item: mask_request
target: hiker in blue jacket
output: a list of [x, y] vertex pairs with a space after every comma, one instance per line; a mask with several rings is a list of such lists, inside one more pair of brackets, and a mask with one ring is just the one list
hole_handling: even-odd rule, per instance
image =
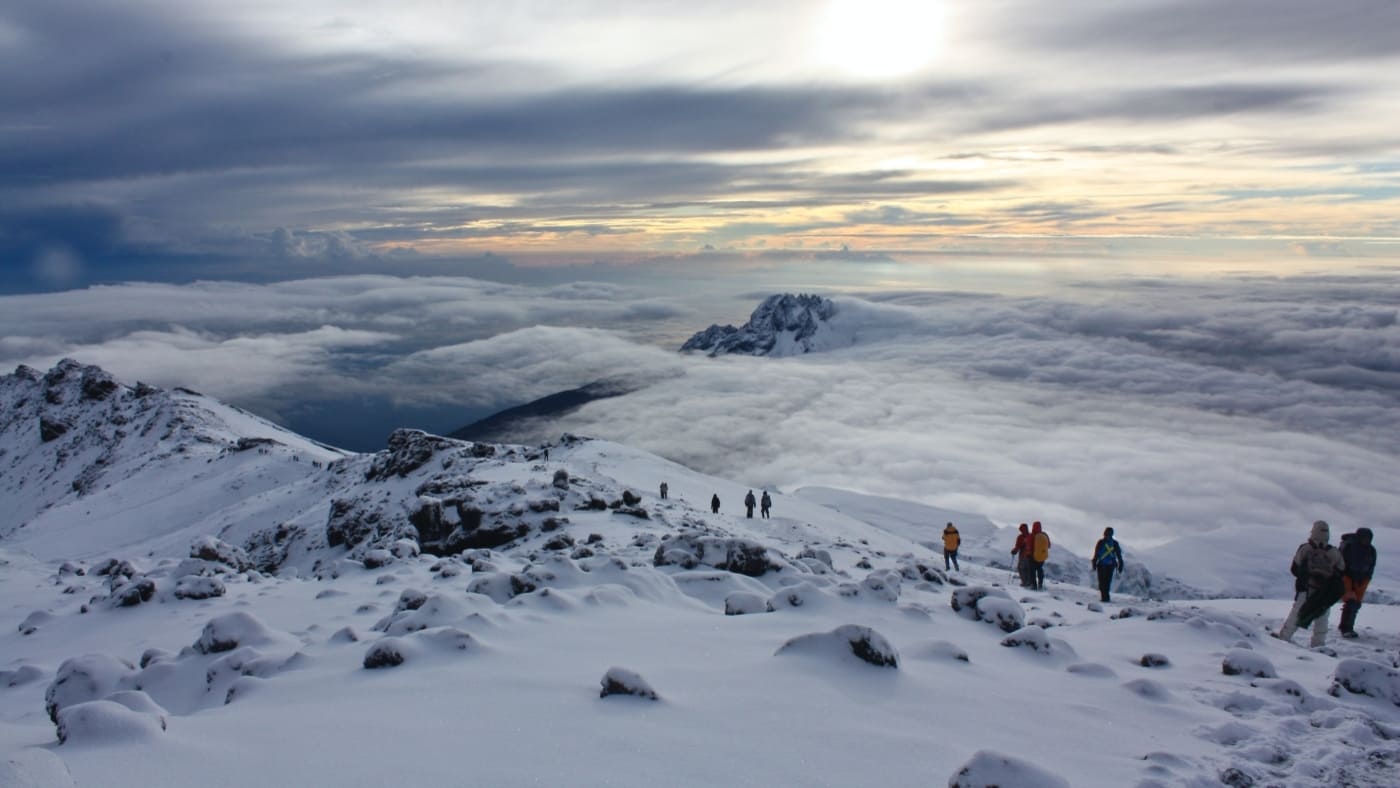
[[1102, 538], [1096, 544], [1090, 566], [1097, 571], [1098, 585], [1102, 602], [1110, 602], [1110, 592], [1113, 576], [1116, 571], [1120, 576], [1124, 568], [1124, 562], [1121, 548], [1113, 536], [1115, 530], [1111, 527], [1106, 527]]

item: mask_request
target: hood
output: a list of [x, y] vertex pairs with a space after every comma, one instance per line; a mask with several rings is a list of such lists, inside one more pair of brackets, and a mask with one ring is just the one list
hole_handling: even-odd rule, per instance
[[1309, 541], [1319, 546], [1325, 545], [1329, 542], [1330, 536], [1330, 528], [1327, 522], [1319, 520], [1313, 523], [1310, 534]]
[[1019, 525], [1019, 532], [1022, 534], [1027, 534], [1029, 533], [1027, 524], [1023, 523]]
[[1032, 525], [1032, 533], [1042, 533], [1042, 528], [1041, 523], [1037, 522]]
[[1373, 534], [1372, 530], [1368, 528], [1362, 527], [1363, 528], [1358, 528], [1355, 534], [1357, 540], [1360, 544], [1369, 546], [1372, 542]]

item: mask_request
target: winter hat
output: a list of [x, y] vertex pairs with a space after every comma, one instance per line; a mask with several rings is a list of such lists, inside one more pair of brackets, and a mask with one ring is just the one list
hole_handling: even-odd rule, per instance
[[1322, 520], [1318, 520], [1313, 523], [1309, 541], [1319, 545], [1324, 545], [1328, 543], [1330, 536], [1330, 529], [1328, 523]]

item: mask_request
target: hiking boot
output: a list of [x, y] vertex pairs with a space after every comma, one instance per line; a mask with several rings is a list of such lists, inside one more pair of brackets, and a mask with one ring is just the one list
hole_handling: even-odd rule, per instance
[[1350, 639], [1354, 639], [1358, 637], [1357, 633], [1353, 631], [1347, 631], [1342, 633], [1342, 637]]

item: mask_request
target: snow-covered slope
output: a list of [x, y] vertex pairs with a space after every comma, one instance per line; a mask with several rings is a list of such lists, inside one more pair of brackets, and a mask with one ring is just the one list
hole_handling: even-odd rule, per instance
[[65, 359], [45, 374], [24, 366], [0, 378], [0, 540], [11, 549], [26, 550], [45, 558], [80, 558], [119, 550], [183, 550], [194, 535], [217, 532], [233, 522], [257, 518], [267, 521], [287, 516], [286, 491], [318, 477], [322, 465], [347, 454], [311, 441], [248, 413], [184, 389], [168, 391], [143, 384], [123, 385], [103, 370]]
[[[772, 519], [743, 516], [744, 487], [615, 443], [570, 437], [541, 448], [462, 442], [402, 429], [381, 453], [344, 456], [288, 437], [231, 452], [229, 437], [259, 426], [178, 392], [170, 405], [188, 428], [193, 405], [211, 440], [153, 439], [148, 464], [109, 444], [131, 478], [105, 477], [98, 492], [66, 492], [25, 526], [0, 538], [0, 785], [178, 786], [243, 784], [254, 761], [260, 781], [305, 786], [416, 784], [753, 785], [1391, 785], [1400, 774], [1400, 608], [1367, 604], [1358, 621], [1362, 638], [1311, 651], [1267, 637], [1288, 607], [1283, 600], [1148, 601], [1120, 591], [1109, 605], [1088, 589], [1053, 571], [1045, 593], [1007, 587], [1007, 571], [993, 563], [1010, 536], [982, 517], [826, 488], [773, 493]], [[967, 538], [962, 571], [948, 572], [927, 534], [952, 519]], [[139, 511], [114, 538], [85, 507], [92, 499]], [[65, 400], [72, 431], [116, 429]], [[37, 460], [19, 464], [42, 491], [62, 481]], [[114, 404], [100, 397], [84, 406], [109, 415]], [[110, 391], [139, 409], [134, 388]]]

